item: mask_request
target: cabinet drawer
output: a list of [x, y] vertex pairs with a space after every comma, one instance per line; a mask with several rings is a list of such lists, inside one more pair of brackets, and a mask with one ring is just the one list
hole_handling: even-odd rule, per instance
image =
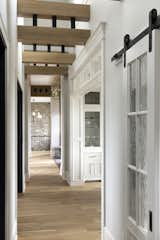
[[98, 161], [101, 161], [101, 153], [85, 153], [84, 156], [84, 160], [87, 161], [96, 161], [94, 160]]

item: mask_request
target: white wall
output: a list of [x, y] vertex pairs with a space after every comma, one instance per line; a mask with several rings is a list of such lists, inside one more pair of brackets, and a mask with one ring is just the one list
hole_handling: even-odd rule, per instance
[[[128, 32], [133, 38], [138, 33], [148, 26], [148, 13], [153, 8], [157, 8], [160, 12], [160, 0], [149, 1], [151, 0], [133, 0], [135, 1], [127, 0], [123, 1], [99, 0], [95, 0], [86, 2], [91, 3], [91, 16], [90, 27], [93, 32], [100, 22], [107, 22], [106, 33], [106, 44], [105, 58], [106, 62], [105, 92], [105, 205], [105, 211], [106, 219], [105, 223], [106, 239], [123, 240], [124, 238], [124, 234], [123, 209], [123, 200], [124, 191], [123, 184], [124, 162], [124, 145], [122, 140], [124, 137], [124, 117], [125, 117], [123, 108], [124, 104], [123, 81], [123, 64], [121, 63], [115, 66], [115, 63], [111, 63], [111, 58], [123, 45], [123, 36]], [[78, 55], [81, 48], [77, 48]]]
[[7, 193], [7, 207], [6, 230], [7, 240], [12, 240], [16, 239], [17, 229], [17, 36], [16, 25], [17, 11], [16, 13], [17, 5], [17, 1], [10, 0], [6, 1], [2, 1], [4, 6], [7, 6], [7, 12], [5, 12], [6, 7], [2, 9], [2, 15], [0, 11], [3, 21], [4, 20], [7, 31], [8, 43], [8, 68], [7, 75], [8, 73], [7, 80], [7, 187], [6, 185]]
[[122, 66], [116, 66], [111, 62], [111, 58], [115, 51], [120, 47], [123, 40], [122, 37], [123, 32], [121, 31], [122, 27], [122, 3], [114, 1], [106, 0], [93, 0], [91, 6], [91, 20], [90, 25], [92, 32], [96, 29], [100, 22], [107, 22], [106, 28], [105, 45], [106, 48], [105, 53], [105, 98], [105, 143], [104, 147], [105, 153], [105, 227], [105, 231], [106, 239], [110, 239], [110, 233], [114, 240], [122, 240], [123, 238], [123, 201], [123, 159], [123, 143], [121, 140], [123, 136], [123, 132], [122, 111], [123, 102], [122, 89]]

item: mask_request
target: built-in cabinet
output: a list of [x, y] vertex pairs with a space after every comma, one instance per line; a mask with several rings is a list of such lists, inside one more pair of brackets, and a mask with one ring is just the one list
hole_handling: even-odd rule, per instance
[[68, 181], [70, 185], [80, 185], [87, 181], [97, 181], [103, 179], [102, 165], [103, 167], [103, 146], [104, 142], [103, 139], [104, 135], [103, 126], [103, 105], [104, 105], [103, 101], [104, 77], [105, 77], [104, 70], [104, 63], [105, 41], [104, 37], [105, 29], [105, 24], [101, 23], [99, 26], [89, 39], [84, 48], [80, 53], [69, 70], [70, 80], [69, 78], [70, 104], [70, 135], [69, 172]]
[[81, 161], [83, 161], [83, 170], [82, 168], [84, 181], [89, 181], [100, 180], [101, 178], [101, 161], [102, 153], [101, 155], [102, 150], [101, 143], [101, 113], [100, 96], [100, 92], [90, 92], [86, 94], [85, 95], [83, 101], [83, 112], [82, 116], [83, 120], [83, 124], [81, 125], [82, 129], [82, 134], [83, 138], [82, 145], [82, 157]]

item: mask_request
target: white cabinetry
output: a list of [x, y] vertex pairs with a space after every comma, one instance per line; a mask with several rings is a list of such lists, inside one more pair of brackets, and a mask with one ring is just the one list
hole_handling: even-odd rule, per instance
[[100, 92], [90, 92], [84, 96], [82, 115], [82, 137], [82, 160], [81, 158], [83, 170], [82, 168], [84, 181], [92, 181], [101, 180], [101, 166], [102, 152], [101, 125], [101, 113], [100, 96]]
[[[103, 123], [104, 115], [103, 111], [104, 105], [104, 85], [103, 85], [105, 77], [104, 66], [105, 38], [105, 24], [101, 23], [97, 29], [92, 35], [81, 52], [76, 59], [73, 64], [69, 69], [69, 82], [70, 104], [70, 136], [69, 144], [70, 142], [69, 157], [70, 161], [69, 168], [69, 174], [68, 181], [70, 185], [78, 185], [82, 184], [86, 181], [95, 181], [103, 179], [103, 173], [102, 168], [104, 156], [103, 150], [104, 140], [104, 128]], [[90, 93], [99, 93], [99, 103], [95, 102], [86, 103], [84, 97]]]
[[84, 180], [87, 181], [93, 181], [100, 180], [101, 178], [101, 153], [95, 152], [84, 152], [84, 157], [83, 155], [84, 161]]

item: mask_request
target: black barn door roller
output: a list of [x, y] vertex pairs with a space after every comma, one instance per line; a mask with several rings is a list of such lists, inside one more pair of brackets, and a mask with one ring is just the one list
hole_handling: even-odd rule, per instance
[[126, 65], [126, 54], [127, 50], [128, 50], [133, 46], [147, 35], [149, 35], [149, 52], [153, 51], [152, 50], [152, 31], [155, 29], [160, 29], [160, 14], [159, 16], [156, 9], [152, 9], [149, 13], [149, 26], [133, 39], [132, 40], [129, 34], [126, 34], [124, 37], [124, 48], [123, 48], [112, 57], [111, 61], [114, 61], [120, 59], [123, 55], [124, 57], [124, 68]]

